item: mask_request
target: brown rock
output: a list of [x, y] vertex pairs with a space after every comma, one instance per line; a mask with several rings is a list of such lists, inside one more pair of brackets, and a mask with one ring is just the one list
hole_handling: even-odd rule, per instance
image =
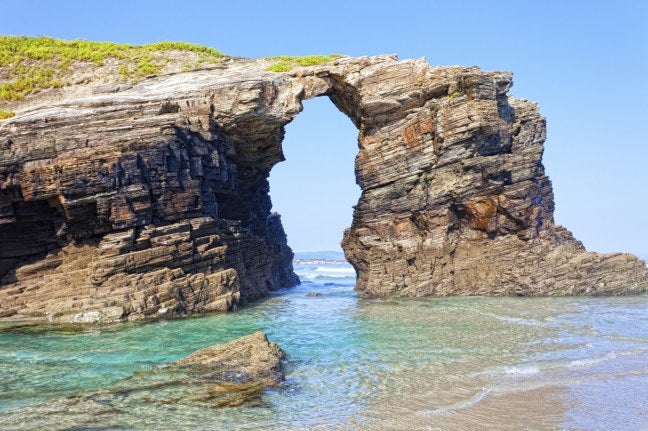
[[630, 255], [587, 253], [568, 231], [553, 223], [553, 191], [541, 161], [546, 125], [535, 104], [509, 96], [510, 72], [484, 72], [475, 67], [431, 67], [423, 60], [398, 61], [390, 56], [339, 59], [334, 62], [279, 74], [266, 71], [267, 61], [232, 60], [217, 68], [151, 78], [115, 92], [98, 91], [92, 84], [81, 84], [62, 91], [32, 96], [12, 106], [17, 115], [0, 123], [0, 150], [0, 310], [17, 310], [11, 317], [74, 321], [107, 321], [170, 316], [234, 309], [239, 303], [266, 295], [269, 290], [298, 283], [291, 264], [292, 255], [278, 217], [272, 214], [267, 177], [273, 165], [282, 160], [283, 127], [301, 111], [303, 99], [326, 94], [359, 127], [359, 153], [356, 160], [357, 181], [363, 192], [342, 244], [347, 257], [358, 272], [357, 290], [364, 296], [407, 296], [477, 294], [620, 294], [647, 290], [648, 270], [643, 262]]
[[199, 350], [186, 357], [170, 364], [184, 368], [198, 369], [202, 372], [208, 372], [210, 378], [218, 377], [222, 384], [253, 384], [257, 386], [269, 386], [282, 382], [284, 378], [281, 369], [281, 360], [285, 358], [285, 353], [277, 344], [268, 342], [266, 335], [262, 332], [257, 332], [223, 344], [219, 344]]

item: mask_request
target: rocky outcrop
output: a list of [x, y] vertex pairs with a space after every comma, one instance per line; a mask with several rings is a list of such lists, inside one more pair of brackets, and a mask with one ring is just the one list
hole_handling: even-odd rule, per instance
[[[235, 73], [201, 72], [194, 79], [184, 75], [170, 76], [145, 90], [147, 82], [123, 92], [100, 92], [106, 85], [86, 89], [88, 94], [77, 99], [43, 95], [26, 104], [19, 121], [0, 123], [0, 245], [0, 276], [2, 280], [0, 316], [80, 322], [152, 318], [236, 309], [238, 304], [267, 295], [268, 291], [299, 283], [292, 269], [292, 256], [278, 215], [270, 213], [267, 178], [270, 166], [255, 166], [229, 137], [213, 119], [214, 94], [206, 95], [204, 86], [215, 84], [233, 97], [228, 108], [246, 106], [240, 86], [250, 86]], [[251, 98], [257, 89], [248, 89]]]
[[509, 295], [622, 294], [647, 290], [648, 271], [644, 262], [629, 254], [604, 255], [587, 252], [568, 230], [553, 223], [554, 202], [552, 187], [541, 161], [546, 130], [544, 120], [535, 104], [507, 95], [512, 82], [509, 72], [484, 72], [476, 68], [429, 68], [422, 60], [385, 68], [362, 71], [354, 84], [363, 107], [360, 118], [360, 152], [356, 161], [357, 178], [363, 192], [354, 214], [353, 225], [345, 234], [342, 248], [358, 272], [358, 288], [364, 296], [386, 296]]
[[423, 60], [398, 61], [392, 56], [344, 59], [282, 73], [266, 72], [267, 61], [229, 60], [217, 68], [150, 78], [132, 86], [80, 85], [39, 95], [12, 107], [17, 116], [0, 122], [0, 298], [1, 316], [46, 318], [64, 320], [117, 320], [232, 309], [241, 301], [257, 298], [276, 288], [295, 284], [290, 252], [278, 216], [272, 215], [267, 178], [273, 165], [282, 160], [283, 127], [300, 112], [303, 99], [325, 95], [358, 126], [359, 134], [356, 178], [363, 192], [342, 245], [348, 258], [358, 272], [357, 290], [364, 296], [484, 294], [620, 294], [647, 289], [648, 272], [643, 262], [628, 254], [603, 255], [586, 252], [567, 230], [554, 224], [552, 187], [541, 162], [546, 125], [535, 104], [510, 97], [511, 73], [482, 71], [475, 67], [431, 67]]
[[281, 360], [285, 358], [285, 352], [275, 343], [270, 343], [263, 332], [258, 332], [236, 339], [228, 343], [214, 345], [197, 351], [186, 357], [171, 364], [172, 367], [178, 367], [185, 369], [207, 371], [210, 379], [222, 379], [221, 385], [225, 384], [233, 386], [240, 385], [251, 385], [265, 387], [281, 383], [284, 379], [281, 368]]
[[45, 404], [5, 410], [0, 420], [1, 429], [50, 429], [54, 423], [61, 429], [114, 428], [124, 428], [126, 423], [131, 424], [140, 411], [150, 412], [160, 408], [167, 412], [170, 405], [177, 409], [190, 408], [209, 409], [259, 404], [262, 396], [268, 388], [276, 387], [285, 381], [281, 365], [286, 353], [276, 344], [268, 342], [264, 332], [257, 332], [231, 341], [202, 349], [180, 360], [165, 366], [139, 371], [128, 377], [99, 390], [50, 400]]

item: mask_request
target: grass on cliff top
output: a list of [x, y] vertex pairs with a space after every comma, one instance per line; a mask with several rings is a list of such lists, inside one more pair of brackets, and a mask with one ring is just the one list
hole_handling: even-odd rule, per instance
[[11, 111], [4, 110], [0, 110], [0, 120], [6, 119], [15, 116], [15, 113]]
[[267, 57], [267, 59], [277, 61], [265, 69], [267, 70], [277, 72], [287, 72], [298, 66], [311, 66], [331, 62], [338, 58], [344, 57], [339, 54], [332, 54], [330, 55], [316, 55], [300, 56], [283, 56]]
[[[160, 42], [140, 46], [107, 42], [97, 42], [81, 40], [66, 41], [47, 37], [0, 36], [0, 103], [24, 99], [28, 95], [49, 88], [56, 88], [70, 85], [73, 79], [82, 80], [94, 75], [94, 71], [108, 64], [112, 65], [112, 73], [116, 78], [126, 81], [136, 81], [142, 77], [159, 74], [167, 64], [177, 64], [184, 71], [211, 64], [218, 64], [226, 55], [212, 48], [181, 42]], [[266, 57], [274, 62], [266, 70], [277, 72], [287, 72], [298, 66], [311, 66], [331, 62], [343, 55], [334, 54], [330, 55], [313, 55], [297, 57], [287, 56]], [[194, 53], [187, 59], [177, 55], [188, 52]], [[3, 118], [9, 118], [8, 110], [3, 112]], [[109, 59], [116, 60], [107, 63]]]
[[69, 85], [68, 80], [73, 72], [73, 65], [84, 63], [101, 67], [106, 59], [113, 58], [120, 62], [119, 73], [126, 80], [158, 74], [169, 60], [171, 51], [191, 52], [197, 55], [198, 61], [182, 65], [184, 70], [198, 67], [203, 63], [218, 63], [225, 54], [208, 47], [181, 42], [161, 42], [140, 46], [107, 42], [96, 42], [80, 40], [67, 41], [46, 37], [28, 37], [0, 36], [0, 72], [9, 77], [0, 84], [0, 101], [21, 100], [27, 95], [48, 88]]

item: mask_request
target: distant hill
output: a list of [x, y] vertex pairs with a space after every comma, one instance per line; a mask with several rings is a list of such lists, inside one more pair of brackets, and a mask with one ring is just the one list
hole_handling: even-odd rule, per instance
[[334, 251], [314, 251], [310, 252], [295, 252], [295, 259], [306, 260], [335, 260], [333, 261], [345, 260], [344, 254], [342, 252]]

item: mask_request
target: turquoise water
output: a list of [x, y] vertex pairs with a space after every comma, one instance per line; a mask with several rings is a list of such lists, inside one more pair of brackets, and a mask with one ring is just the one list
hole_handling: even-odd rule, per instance
[[[303, 284], [234, 313], [145, 324], [127, 324], [73, 331], [63, 327], [0, 325], [0, 429], [246, 429], [403, 429], [597, 429], [648, 430], [648, 297], [602, 298], [469, 298], [386, 300], [361, 300], [355, 297], [353, 273], [347, 265], [297, 265]], [[266, 392], [260, 402], [234, 408], [214, 408], [199, 402], [162, 402], [161, 389], [147, 389], [133, 395], [128, 389], [133, 373], [154, 372], [163, 365], [208, 345], [228, 341], [261, 329], [287, 352], [285, 385]], [[112, 391], [109, 398], [91, 395], [101, 391]]]

